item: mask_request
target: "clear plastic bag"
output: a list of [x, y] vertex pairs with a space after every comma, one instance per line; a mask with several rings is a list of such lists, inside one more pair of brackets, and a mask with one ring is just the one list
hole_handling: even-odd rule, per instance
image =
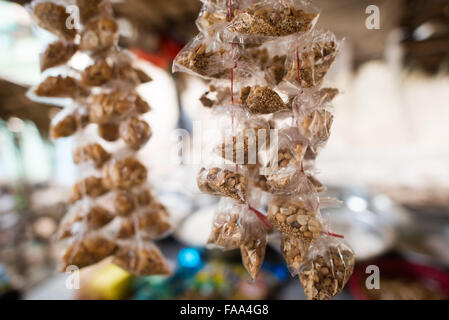
[[40, 56], [40, 60], [41, 72], [51, 68], [63, 65], [69, 62], [69, 61], [75, 54], [78, 50], [78, 45], [68, 42], [61, 41], [57, 41], [48, 45], [44, 52], [42, 52]]
[[217, 208], [212, 226], [212, 230], [207, 244], [213, 244], [224, 250], [233, 250], [239, 248], [242, 244], [244, 240], [244, 232], [242, 222], [245, 214], [247, 214], [247, 206], [239, 203], [232, 199], [226, 198], [222, 198]]
[[198, 188], [203, 192], [220, 196], [229, 197], [243, 204], [247, 201], [248, 186], [246, 174], [243, 168], [237, 172], [235, 165], [233, 166], [217, 167], [206, 169], [208, 168], [202, 168], [197, 177]]
[[293, 277], [299, 274], [302, 264], [306, 257], [309, 246], [300, 239], [286, 234], [281, 234], [281, 251], [291, 274]]
[[[330, 67], [335, 60], [340, 49], [340, 43], [337, 39], [334, 34], [328, 31], [316, 30], [309, 38], [304, 41], [300, 41], [300, 45], [295, 43], [290, 49], [286, 63], [286, 71], [285, 80], [301, 88], [310, 88], [320, 86]], [[299, 72], [298, 69], [298, 60], [299, 62]]]
[[251, 4], [246, 6], [242, 6], [234, 12], [232, 21], [226, 26], [224, 34], [224, 39], [232, 39], [244, 44], [258, 44], [288, 36], [307, 33], [313, 28], [318, 18], [319, 14], [318, 10], [312, 6], [306, 1], [292, 0], [274, 2], [268, 1], [255, 1]]
[[308, 251], [307, 257], [301, 269], [300, 276], [300, 280], [302, 284], [308, 300], [329, 300], [341, 292], [349, 279], [353, 271], [355, 262], [355, 258], [353, 250], [342, 240], [327, 235], [322, 237], [311, 245]]
[[165, 275], [172, 274], [169, 265], [160, 251], [153, 243], [145, 241], [146, 243], [130, 241], [124, 241], [119, 243], [118, 249], [114, 255], [113, 263], [136, 276]]
[[253, 280], [256, 279], [262, 266], [264, 260], [267, 242], [267, 232], [254, 212], [247, 211], [243, 217], [243, 221], [242, 222], [244, 230], [244, 235], [243, 242], [240, 247], [243, 264]]

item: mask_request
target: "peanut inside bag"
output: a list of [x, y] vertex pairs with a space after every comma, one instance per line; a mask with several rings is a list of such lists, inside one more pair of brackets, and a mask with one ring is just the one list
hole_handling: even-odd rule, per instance
[[[209, 89], [198, 98], [210, 115], [206, 122], [214, 128], [208, 136], [208, 143], [197, 179], [199, 191], [222, 198], [213, 225], [213, 231], [209, 241], [224, 250], [240, 248], [243, 264], [252, 278], [256, 278], [262, 267], [267, 243], [267, 232], [281, 238], [281, 253], [292, 275], [299, 275], [308, 299], [329, 299], [340, 293], [352, 271], [354, 256], [348, 247], [341, 251], [346, 268], [330, 268], [329, 261], [337, 261], [335, 257], [313, 255], [317, 247], [324, 248], [333, 254], [344, 247], [330, 236], [329, 224], [321, 213], [322, 208], [320, 193], [327, 190], [317, 174], [316, 160], [329, 139], [334, 118], [332, 103], [339, 91], [327, 85], [327, 76], [341, 49], [342, 42], [330, 31], [316, 29], [320, 11], [305, 0], [202, 0], [203, 7], [196, 22], [200, 33], [175, 57], [173, 72], [185, 72], [209, 81]], [[324, 202], [336, 204], [337, 200], [326, 198]], [[315, 272], [327, 273], [326, 276], [318, 276]], [[328, 276], [335, 270], [339, 276]], [[324, 267], [316, 269], [317, 262]], [[255, 202], [260, 211], [253, 207]]]
[[[165, 206], [154, 197], [149, 186], [147, 165], [137, 158], [138, 151], [149, 141], [152, 135], [151, 127], [141, 116], [151, 111], [151, 106], [137, 93], [137, 86], [153, 80], [145, 72], [133, 66], [136, 58], [131, 52], [118, 47], [119, 25], [113, 15], [110, 0], [34, 0], [27, 7], [42, 38], [41, 70], [46, 72], [41, 82], [29, 90], [28, 96], [35, 101], [56, 105], [64, 109], [52, 120], [51, 135], [54, 139], [74, 136], [73, 159], [78, 169], [77, 180], [70, 191], [68, 212], [63, 220], [56, 235], [63, 271], [72, 264], [82, 269], [111, 256], [117, 265], [135, 275], [170, 274], [170, 269], [164, 257], [152, 241], [168, 234], [171, 230], [170, 215]], [[79, 9], [80, 23], [72, 28], [67, 27], [69, 5], [75, 5]], [[70, 60], [78, 54], [86, 56], [86, 66], [74, 68]]]

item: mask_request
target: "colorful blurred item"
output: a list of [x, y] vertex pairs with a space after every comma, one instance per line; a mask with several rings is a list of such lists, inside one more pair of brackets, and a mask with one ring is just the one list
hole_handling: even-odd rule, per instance
[[130, 294], [133, 276], [128, 272], [113, 264], [106, 260], [105, 262], [82, 271], [81, 272], [82, 283], [80, 287], [81, 289], [78, 299], [112, 300], [119, 300], [128, 298]]
[[17, 291], [13, 289], [11, 282], [9, 278], [6, 273], [5, 268], [0, 263], [0, 300], [16, 300], [20, 298], [20, 293]]
[[[446, 272], [427, 265], [418, 264], [398, 258], [393, 258], [370, 262], [371, 263], [358, 266], [349, 282], [349, 289], [354, 298], [360, 300], [445, 300], [449, 299], [449, 274]], [[366, 280], [372, 273], [365, 273], [369, 265], [377, 266], [380, 270], [379, 289], [367, 289]]]

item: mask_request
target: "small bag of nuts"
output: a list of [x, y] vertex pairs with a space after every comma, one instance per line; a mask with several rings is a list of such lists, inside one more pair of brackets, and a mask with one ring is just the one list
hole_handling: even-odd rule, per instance
[[173, 63], [173, 72], [184, 72], [207, 79], [231, 79], [231, 70], [235, 65], [235, 61], [238, 54], [238, 50], [233, 50], [231, 45], [220, 41], [216, 39], [207, 39], [203, 34], [199, 34], [182, 50], [178, 54]]
[[91, 20], [86, 24], [81, 34], [80, 47], [79, 45], [80, 50], [85, 51], [91, 52], [96, 54], [116, 46], [118, 42], [119, 37], [118, 26], [117, 22], [113, 19], [103, 16], [98, 18]]
[[247, 4], [234, 11], [234, 16], [230, 23], [226, 26], [224, 38], [237, 38], [242, 44], [258, 44], [296, 34], [303, 34], [310, 31], [314, 26], [319, 16], [319, 12], [307, 2], [299, 0], [287, 0], [283, 1], [260, 1]]
[[[291, 49], [286, 62], [286, 74], [284, 79], [292, 84], [301, 88], [311, 88], [320, 86], [330, 67], [335, 60], [339, 51], [340, 43], [332, 32], [319, 30], [314, 32], [312, 36], [312, 42], [309, 41], [305, 41], [306, 45], [298, 46], [295, 42]], [[298, 59], [299, 61], [299, 72], [298, 69]]]
[[281, 251], [286, 262], [290, 272], [293, 277], [299, 274], [301, 266], [307, 254], [308, 246], [302, 240], [292, 236], [285, 234], [281, 234]]
[[78, 51], [78, 46], [72, 43], [68, 43], [63, 41], [56, 41], [56, 42], [49, 44], [44, 52], [40, 55], [40, 59], [41, 71], [42, 72], [50, 68], [62, 65], [68, 62], [74, 55]]
[[132, 157], [126, 157], [124, 158], [111, 160], [107, 165], [103, 167], [103, 185], [111, 189], [117, 189], [128, 190], [134, 187], [140, 186], [146, 182], [147, 178], [147, 169], [141, 162], [136, 159]]
[[263, 86], [255, 85], [257, 86], [250, 87], [250, 86], [242, 88], [240, 92], [240, 103], [248, 109], [251, 114], [269, 114], [284, 110], [289, 108], [282, 99], [277, 92], [271, 89], [267, 86]]
[[244, 168], [240, 168], [239, 172], [236, 171], [236, 166], [226, 166], [225, 168], [215, 167], [207, 169], [208, 168], [202, 168], [197, 177], [198, 188], [203, 192], [219, 196], [229, 197], [243, 204], [246, 203], [247, 197], [247, 190], [248, 186], [247, 179]]
[[136, 276], [165, 275], [169, 275], [171, 272], [168, 263], [158, 248], [153, 243], [146, 241], [144, 243], [139, 241], [136, 242], [127, 241], [123, 242], [120, 242], [117, 250], [114, 256], [113, 263]]
[[306, 258], [300, 272], [300, 280], [302, 284], [308, 300], [330, 300], [342, 291], [353, 272], [355, 261], [355, 256], [353, 251], [343, 240], [333, 237], [325, 235], [311, 245]]
[[151, 127], [147, 122], [137, 117], [131, 117], [125, 121], [120, 124], [120, 136], [129, 148], [136, 150], [138, 150], [144, 146], [150, 139], [152, 135]]
[[[318, 199], [311, 195], [305, 195], [301, 192], [297, 192], [302, 196], [276, 196], [271, 199], [269, 206], [268, 219], [273, 226], [283, 233], [297, 238], [308, 244], [316, 240], [321, 236], [323, 229], [323, 224], [321, 215], [317, 204]], [[309, 199], [313, 197], [315, 199]]]
[[224, 250], [233, 250], [239, 248], [244, 239], [244, 232], [242, 224], [243, 215], [247, 214], [247, 210], [246, 205], [239, 204], [239, 203], [232, 199], [226, 198], [222, 198], [217, 208], [212, 226], [212, 230], [207, 244], [213, 244]]
[[87, 126], [89, 122], [89, 118], [88, 114], [87, 109], [79, 108], [74, 109], [69, 107], [62, 110], [52, 119], [50, 129], [50, 136], [54, 139], [71, 136], [77, 133], [78, 130]]
[[100, 168], [111, 158], [111, 154], [106, 151], [99, 143], [93, 143], [80, 147], [76, 148], [73, 153], [73, 158], [75, 163], [78, 164], [85, 162], [92, 162], [98, 170]]
[[243, 242], [240, 247], [243, 265], [254, 281], [256, 279], [264, 260], [267, 242], [267, 233], [262, 224], [254, 212], [247, 211], [243, 216], [242, 223], [245, 231], [244, 234]]

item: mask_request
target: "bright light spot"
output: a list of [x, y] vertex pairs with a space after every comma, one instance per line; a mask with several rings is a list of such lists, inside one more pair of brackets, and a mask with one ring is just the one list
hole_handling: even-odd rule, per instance
[[23, 130], [24, 126], [24, 122], [20, 119], [15, 117], [12, 117], [8, 120], [7, 125], [8, 129], [12, 132], [17, 133], [21, 132]]
[[193, 268], [198, 267], [201, 263], [201, 258], [199, 253], [198, 250], [191, 248], [184, 248], [179, 252], [178, 259], [180, 266], [189, 268]]
[[368, 202], [364, 199], [360, 197], [354, 196], [352, 196], [347, 199], [346, 203], [348, 207], [349, 208], [354, 211], [357, 212], [361, 212], [365, 211], [368, 207]]
[[422, 41], [432, 36], [435, 31], [435, 29], [433, 25], [429, 23], [426, 23], [414, 30], [413, 35], [414, 39], [418, 41]]

